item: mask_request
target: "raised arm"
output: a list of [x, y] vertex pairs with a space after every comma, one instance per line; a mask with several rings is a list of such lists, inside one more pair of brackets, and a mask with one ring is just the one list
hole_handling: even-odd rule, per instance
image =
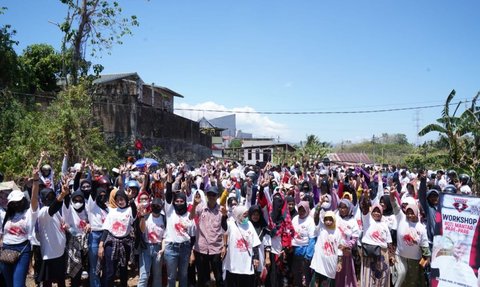
[[30, 205], [33, 212], [37, 211], [38, 207], [38, 202], [39, 184], [39, 180], [40, 182], [39, 175], [39, 170], [36, 168], [34, 168], [33, 171], [33, 178], [32, 193]]

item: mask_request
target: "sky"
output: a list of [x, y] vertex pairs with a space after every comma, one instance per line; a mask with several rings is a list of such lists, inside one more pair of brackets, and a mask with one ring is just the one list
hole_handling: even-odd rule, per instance
[[[457, 92], [454, 102], [470, 100], [480, 91], [480, 32], [479, 1], [417, 1], [411, 0], [397, 1], [375, 0], [370, 1], [268, 0], [222, 1], [216, 0], [192, 1], [120, 0], [124, 15], [137, 15], [141, 26], [133, 28], [133, 35], [123, 38], [123, 45], [115, 45], [110, 53], [91, 60], [104, 66], [104, 73], [137, 72], [145, 82], [167, 87], [183, 95], [183, 99], [175, 98], [175, 113], [196, 120], [203, 116], [208, 119], [232, 113], [209, 112], [205, 110], [237, 111], [237, 128], [258, 137], [271, 137], [283, 142], [299, 143], [312, 133], [322, 141], [337, 143], [348, 140], [356, 142], [386, 133], [404, 133], [411, 143], [421, 143], [426, 140], [435, 139], [436, 135], [417, 137], [418, 130], [439, 118], [446, 98], [453, 88]], [[5, 15], [0, 15], [0, 24], [10, 24], [17, 30], [18, 54], [29, 44], [47, 43], [59, 50], [62, 36], [55, 23], [61, 22], [66, 14], [66, 9], [59, 0], [0, 0], [0, 5], [9, 8]], [[345, 112], [414, 108], [425, 106], [437, 107], [362, 114]], [[293, 112], [297, 114], [265, 114], [261, 112]], [[335, 112], [324, 115], [318, 112]]]

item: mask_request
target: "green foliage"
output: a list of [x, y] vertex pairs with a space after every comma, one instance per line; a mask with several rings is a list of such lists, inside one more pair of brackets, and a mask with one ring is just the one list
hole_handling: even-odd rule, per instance
[[5, 150], [0, 151], [0, 170], [4, 170], [7, 177], [15, 177], [27, 173], [36, 162], [42, 150], [48, 151], [55, 166], [60, 167], [64, 154], [67, 154], [71, 163], [78, 162], [83, 158], [88, 158], [94, 161], [96, 165], [110, 167], [118, 164], [120, 159], [112, 148], [106, 144], [103, 135], [98, 128], [92, 125], [93, 117], [91, 110], [91, 100], [84, 85], [72, 86], [64, 92], [59, 93], [57, 97], [44, 112], [36, 111], [25, 112], [24, 116], [19, 120]]
[[230, 142], [229, 147], [230, 148], [241, 148], [242, 144], [242, 141], [239, 139], [234, 139]]
[[30, 92], [34, 93], [39, 91], [48, 92], [58, 90], [57, 84], [57, 80], [61, 70], [61, 55], [57, 53], [51, 45], [43, 44], [34, 44], [29, 46], [24, 50], [22, 55], [19, 59], [27, 73], [28, 77], [28, 82], [30, 86]]
[[317, 136], [313, 135], [307, 135], [305, 143], [300, 145], [297, 149], [295, 155], [296, 157], [305, 161], [322, 161], [325, 156], [331, 147], [331, 144], [327, 142], [321, 142]]
[[[13, 89], [18, 85], [18, 78], [21, 73], [21, 71], [18, 60], [18, 57], [13, 47], [18, 44], [18, 41], [13, 40], [14, 35], [15, 37], [16, 31], [9, 25], [4, 25], [0, 27], [0, 89], [7, 87]], [[3, 7], [1, 11], [6, 10]]]

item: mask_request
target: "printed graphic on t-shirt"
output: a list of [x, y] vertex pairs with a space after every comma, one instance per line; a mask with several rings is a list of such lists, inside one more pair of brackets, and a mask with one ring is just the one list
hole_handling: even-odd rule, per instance
[[380, 242], [384, 242], [385, 241], [382, 235], [382, 234], [381, 230], [380, 230], [376, 229], [378, 230], [373, 231], [370, 236], [372, 236], [370, 237], [376, 241]]
[[188, 235], [187, 230], [187, 228], [185, 224], [184, 225], [182, 221], [180, 218], [179, 222], [174, 225], [174, 228], [177, 234], [177, 236], [186, 236]]
[[409, 230], [403, 237], [403, 241], [404, 241], [406, 245], [411, 246], [417, 245], [418, 243], [418, 235], [415, 229], [413, 228], [409, 228]]
[[77, 229], [84, 230], [87, 225], [87, 222], [84, 220], [80, 220], [77, 227], [79, 228]]
[[112, 225], [112, 233], [115, 235], [122, 235], [126, 232], [127, 228], [126, 227], [123, 223], [119, 221], [115, 221]]
[[13, 225], [15, 226], [10, 227], [7, 232], [10, 234], [18, 236], [26, 235], [26, 234], [25, 230], [21, 227], [17, 225]]
[[249, 247], [248, 242], [242, 238], [240, 239], [238, 239], [236, 243], [236, 247], [239, 251], [240, 252], [247, 252], [247, 251]]

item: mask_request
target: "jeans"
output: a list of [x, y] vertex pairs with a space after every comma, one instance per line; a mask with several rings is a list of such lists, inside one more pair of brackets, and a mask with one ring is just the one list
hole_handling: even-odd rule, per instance
[[101, 285], [100, 277], [96, 274], [96, 269], [98, 257], [98, 247], [101, 236], [103, 231], [93, 231], [89, 233], [88, 242], [88, 248], [89, 270], [89, 279], [90, 287], [100, 287]]
[[191, 249], [189, 241], [182, 243], [173, 243], [171, 242], [166, 245], [164, 258], [167, 267], [168, 287], [175, 287], [176, 280], [178, 275], [179, 287], [187, 287], [188, 275], [188, 267]]
[[15, 250], [21, 252], [19, 259], [15, 264], [9, 264], [1, 263], [1, 267], [6, 283], [6, 287], [21, 287], [25, 286], [27, 274], [29, 266], [31, 246], [29, 241], [19, 244], [11, 245], [3, 244], [3, 248], [6, 249]]
[[161, 245], [159, 244], [147, 244], [147, 248], [142, 250], [141, 250], [139, 258], [139, 266], [140, 272], [138, 284], [139, 287], [143, 287], [147, 286], [150, 273], [152, 273], [152, 286], [158, 287], [157, 286], [162, 287], [162, 256], [158, 255]]

